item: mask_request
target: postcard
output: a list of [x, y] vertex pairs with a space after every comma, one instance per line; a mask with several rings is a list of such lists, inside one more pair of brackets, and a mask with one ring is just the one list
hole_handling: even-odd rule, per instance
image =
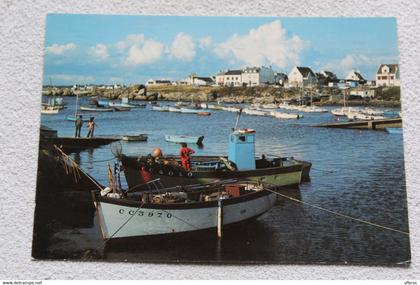
[[49, 14], [46, 25], [39, 153], [32, 255], [35, 259], [174, 263], [271, 264], [332, 264], [408, 266], [411, 258], [406, 196], [396, 18], [337, 18], [148, 16]]

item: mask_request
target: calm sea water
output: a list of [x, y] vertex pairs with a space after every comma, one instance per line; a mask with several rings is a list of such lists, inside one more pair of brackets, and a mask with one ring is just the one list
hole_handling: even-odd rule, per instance
[[[333, 121], [332, 114], [317, 114], [305, 113], [302, 120], [281, 120], [269, 117], [241, 116], [240, 127], [257, 129], [256, 155], [265, 154], [294, 157], [312, 162], [311, 181], [286, 194], [298, 198], [307, 203], [407, 232], [408, 227], [402, 135], [391, 135], [382, 131], [353, 130], [314, 128], [314, 124]], [[226, 231], [221, 243], [215, 237], [216, 233], [209, 233], [198, 236], [160, 240], [150, 240], [144, 243], [106, 245], [103, 258], [110, 260], [181, 262], [222, 262], [329, 263], [396, 264], [410, 260], [410, 248], [408, 236], [344, 218], [280, 197], [277, 204], [267, 213], [256, 220], [241, 227]], [[151, 153], [154, 147], [159, 147], [167, 154], [178, 154], [180, 146], [164, 142], [164, 134], [180, 134], [205, 135], [203, 148], [190, 145], [198, 155], [224, 155], [227, 151], [228, 135], [235, 122], [236, 114], [222, 111], [213, 111], [210, 117], [172, 113], [153, 112], [149, 106], [145, 109], [134, 109], [128, 112], [94, 113], [96, 124], [95, 136], [120, 135], [146, 133], [150, 135], [147, 143], [122, 143], [123, 153], [137, 155]], [[107, 184], [105, 160], [114, 158], [108, 145], [97, 149], [81, 152], [73, 156], [84, 169], [104, 184]], [[42, 124], [58, 130], [59, 136], [74, 136], [74, 123], [64, 120], [65, 116], [74, 114], [75, 98], [65, 98], [68, 107], [57, 115], [49, 116], [42, 115]], [[102, 244], [96, 224], [91, 231], [82, 230], [91, 243]], [[86, 136], [87, 130], [85, 125], [81, 133]]]

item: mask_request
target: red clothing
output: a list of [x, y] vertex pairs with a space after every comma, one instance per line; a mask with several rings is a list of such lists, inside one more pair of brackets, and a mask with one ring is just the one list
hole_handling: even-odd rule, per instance
[[180, 155], [182, 164], [182, 167], [188, 172], [190, 172], [191, 169], [190, 154], [194, 154], [195, 152], [195, 151], [187, 147], [182, 147], [180, 151]]

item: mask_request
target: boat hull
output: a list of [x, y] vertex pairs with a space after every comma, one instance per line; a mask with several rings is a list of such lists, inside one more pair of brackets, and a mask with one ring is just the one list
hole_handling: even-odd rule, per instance
[[[104, 239], [155, 236], [193, 232], [217, 228], [217, 218], [218, 210], [217, 201], [209, 202], [200, 202], [188, 204], [142, 204], [136, 201], [131, 201], [101, 197], [97, 197], [95, 202], [97, 209], [99, 222]], [[223, 225], [230, 225], [255, 218], [263, 214], [272, 208], [275, 203], [277, 198], [276, 194], [268, 191], [260, 191], [233, 198], [223, 200]]]
[[204, 139], [204, 136], [194, 137], [196, 136], [179, 136], [169, 135], [165, 135], [165, 139], [167, 142], [178, 143], [182, 143], [182, 142], [186, 143], [201, 144]]
[[100, 112], [111, 112], [115, 109], [112, 108], [102, 107], [94, 107], [84, 106], [80, 106], [80, 110], [83, 111]]

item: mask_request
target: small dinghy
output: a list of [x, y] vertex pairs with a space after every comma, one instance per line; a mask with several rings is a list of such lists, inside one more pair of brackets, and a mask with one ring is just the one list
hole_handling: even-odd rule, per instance
[[50, 115], [58, 114], [60, 109], [59, 107], [44, 105], [42, 105], [41, 112], [41, 114], [45, 114]]
[[124, 141], [131, 142], [146, 142], [148, 138], [149, 137], [145, 134], [141, 134], [137, 135], [128, 135], [122, 136], [122, 140]]
[[178, 143], [185, 143], [202, 144], [203, 139], [204, 141], [204, 136], [197, 136], [179, 135], [165, 135], [165, 139], [167, 142]]
[[[176, 187], [141, 191], [112, 191], [108, 187], [100, 191], [92, 192], [103, 240], [124, 238], [152, 236], [220, 229], [229, 225], [254, 219], [269, 211], [274, 205], [277, 199], [277, 195], [265, 185], [254, 182], [240, 181], [221, 181], [217, 183]], [[156, 181], [149, 181], [151, 187]]]
[[118, 112], [129, 111], [132, 109], [130, 107], [114, 106], [113, 105], [114, 110]]
[[181, 113], [188, 114], [197, 114], [203, 112], [203, 110], [202, 109], [186, 108], [181, 108], [180, 111]]

